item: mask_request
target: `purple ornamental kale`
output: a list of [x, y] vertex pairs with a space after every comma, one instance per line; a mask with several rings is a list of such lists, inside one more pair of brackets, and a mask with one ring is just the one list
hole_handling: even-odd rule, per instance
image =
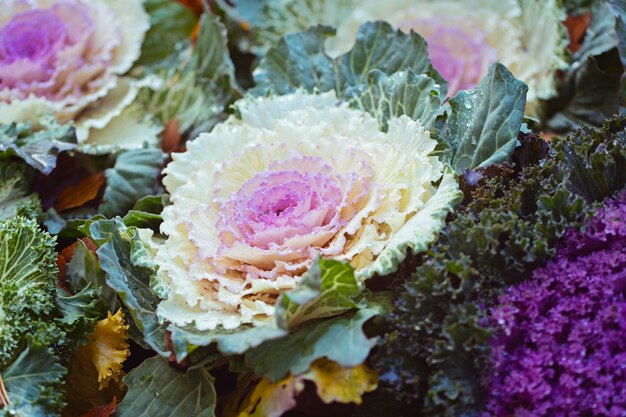
[[626, 193], [622, 193], [618, 198], [610, 202], [594, 217], [585, 233], [569, 232], [566, 246], [550, 264], [534, 272], [533, 278], [505, 292], [491, 311], [490, 324], [497, 329], [492, 340], [491, 368], [483, 381], [488, 392], [485, 416], [510, 416], [523, 417], [626, 416]]

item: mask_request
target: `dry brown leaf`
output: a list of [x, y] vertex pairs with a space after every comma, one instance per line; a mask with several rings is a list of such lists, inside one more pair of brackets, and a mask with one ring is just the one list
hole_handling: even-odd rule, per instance
[[5, 388], [3, 378], [2, 380], [2, 375], [0, 375], [0, 409], [5, 406], [11, 404], [10, 400], [9, 399], [8, 394]]
[[165, 126], [161, 136], [162, 138], [162, 144], [161, 146], [163, 151], [169, 154], [178, 151], [181, 143], [181, 136], [179, 122], [175, 119], [171, 119]]
[[60, 212], [74, 208], [80, 207], [93, 200], [98, 196], [101, 188], [105, 182], [105, 174], [102, 172], [88, 176], [76, 184], [66, 187], [57, 197], [54, 207], [58, 212]]
[[[62, 250], [57, 256], [56, 264], [58, 269], [58, 286], [62, 289], [71, 294], [74, 294], [68, 287], [65, 281], [65, 277], [66, 273], [67, 265], [72, 259], [78, 242], [75, 242]], [[94, 252], [98, 249], [98, 246], [89, 238], [86, 237], [81, 239], [81, 240], [86, 246], [89, 251]]]
[[569, 33], [570, 43], [568, 47], [571, 52], [576, 52], [581, 48], [583, 40], [589, 25], [590, 17], [592, 15], [588, 12], [579, 16], [568, 16], [564, 23]]
[[178, 2], [188, 7], [194, 11], [198, 15], [202, 13], [204, 9], [204, 4], [203, 0], [178, 0]]
[[112, 400], [109, 404], [102, 406], [95, 406], [88, 412], [81, 417], [109, 417], [113, 415], [116, 411], [117, 407], [117, 398], [114, 396]]
[[[79, 241], [77, 241], [65, 248], [59, 254], [63, 257], [66, 264], [70, 262], [74, 255], [75, 249]], [[95, 253], [98, 249], [98, 247], [90, 238], [86, 237], [81, 239], [80, 239], [85, 245], [88, 250]]]

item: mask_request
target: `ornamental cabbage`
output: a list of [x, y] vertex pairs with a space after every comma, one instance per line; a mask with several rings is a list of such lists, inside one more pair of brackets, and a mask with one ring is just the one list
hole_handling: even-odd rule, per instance
[[485, 387], [488, 392], [486, 416], [526, 415], [531, 416], [620, 416], [626, 414], [626, 372], [623, 364], [626, 359], [624, 285], [626, 281], [626, 192], [611, 202], [592, 219], [584, 233], [569, 232], [567, 247], [560, 251], [556, 259], [543, 268], [535, 271], [531, 280], [509, 289], [500, 297], [496, 307], [491, 309], [489, 324], [497, 330], [492, 341], [491, 368], [485, 379]]
[[556, 96], [556, 72], [566, 67], [567, 34], [561, 24], [566, 15], [556, 0], [393, 0], [389, 1], [369, 0], [338, 0], [315, 2], [301, 0], [277, 1], [268, 1], [264, 11], [264, 19], [256, 30], [257, 41], [270, 44], [286, 33], [302, 30], [312, 25], [327, 24], [337, 28], [337, 35], [326, 43], [329, 54], [336, 56], [350, 50], [354, 44], [359, 26], [367, 21], [383, 20], [404, 31], [414, 30], [426, 39], [433, 65], [449, 83], [449, 96], [453, 96], [457, 91], [474, 88], [487, 72], [490, 65], [497, 61], [501, 62], [518, 78], [528, 84], [527, 113], [538, 113], [538, 101]]
[[173, 161], [165, 171], [164, 183], [173, 203], [164, 209], [161, 231], [169, 237], [155, 257], [161, 279], [169, 285], [169, 297], [157, 308], [160, 317], [179, 325], [193, 323], [200, 330], [237, 327], [243, 323], [263, 324], [272, 316], [278, 294], [293, 288], [318, 256], [350, 263], [360, 281], [377, 274], [384, 275], [394, 271], [404, 258], [409, 246], [415, 253], [424, 250], [444, 224], [445, 217], [461, 195], [454, 174], [432, 153], [437, 143], [419, 123], [405, 116], [389, 120], [387, 133], [380, 132], [376, 118], [362, 111], [351, 109], [332, 92], [316, 95], [299, 92], [283, 96], [243, 100], [238, 107], [241, 119], [233, 117], [190, 143], [187, 152], [173, 155]]
[[149, 25], [149, 18], [140, 0], [9, 0], [4, 2], [0, 14], [0, 123], [35, 121], [41, 114], [52, 113], [60, 123], [76, 122], [78, 143], [94, 145], [108, 145], [118, 142], [120, 136], [124, 137], [124, 147], [139, 147], [155, 130], [147, 124], [138, 108], [131, 105], [142, 83], [124, 75], [139, 57], [144, 37]]

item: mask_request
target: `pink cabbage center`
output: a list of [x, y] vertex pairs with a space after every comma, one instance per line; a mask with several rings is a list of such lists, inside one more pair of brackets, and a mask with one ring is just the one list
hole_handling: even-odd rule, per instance
[[91, 18], [89, 8], [81, 2], [60, 0], [48, 8], [36, 8], [15, 14], [0, 30], [0, 100], [24, 99], [31, 94], [53, 100], [76, 99], [100, 86], [95, 80], [102, 77], [111, 61], [113, 49], [119, 45], [119, 35], [115, 30], [116, 22], [111, 22], [112, 33], [108, 34], [105, 42], [94, 38], [97, 31], [96, 23]]
[[455, 22], [443, 23], [435, 23], [431, 21], [422, 19], [405, 21], [399, 25], [400, 29], [407, 31], [413, 29], [420, 33], [427, 41], [432, 64], [441, 74], [448, 83], [448, 96], [450, 97], [460, 90], [467, 90], [475, 87], [486, 73], [490, 65], [497, 60], [496, 51], [487, 43], [485, 33], [475, 28], [470, 31], [464, 30], [460, 23], [455, 25]]
[[[249, 180], [231, 198], [222, 210], [220, 220], [217, 226], [223, 239], [223, 248], [231, 246], [229, 236], [233, 236], [250, 246], [262, 249], [283, 245], [291, 238], [299, 236], [310, 235], [322, 230], [331, 231], [307, 243], [311, 245], [323, 245], [341, 225], [339, 210], [342, 202], [342, 190], [331, 168], [319, 158], [308, 157], [306, 162], [317, 167], [320, 171], [311, 171], [294, 169], [297, 165], [288, 161], [275, 163], [270, 169], [259, 173]], [[277, 164], [284, 165], [289, 169], [280, 169]]]
[[33, 10], [14, 16], [7, 25], [0, 30], [0, 61], [4, 63], [11, 63], [21, 59], [27, 59], [32, 61], [49, 63], [48, 60], [58, 46], [64, 44], [67, 33], [67, 26], [57, 15], [50, 10]]

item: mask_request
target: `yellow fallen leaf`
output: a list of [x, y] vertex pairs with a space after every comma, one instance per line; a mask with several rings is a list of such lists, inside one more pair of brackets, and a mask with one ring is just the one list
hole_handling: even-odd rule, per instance
[[100, 389], [106, 387], [111, 379], [118, 381], [122, 373], [122, 364], [130, 355], [129, 345], [127, 342], [127, 335], [128, 325], [125, 325], [121, 308], [114, 316], [109, 312], [107, 318], [98, 322], [88, 344], [80, 348], [85, 350], [98, 372], [98, 380]]
[[[128, 327], [125, 323], [121, 308], [115, 315], [108, 313], [108, 317], [100, 321], [95, 325], [93, 333], [89, 336], [88, 343], [78, 348], [74, 354], [67, 382], [67, 393], [68, 405], [62, 412], [62, 416], [73, 416], [82, 415], [95, 407], [108, 405], [115, 398], [123, 398], [123, 387], [118, 378], [123, 375], [122, 364], [130, 354], [126, 331]], [[119, 383], [110, 384], [111, 379]]]
[[262, 378], [249, 396], [244, 402], [244, 407], [239, 412], [238, 417], [279, 417], [285, 412], [295, 407], [297, 402], [295, 398], [304, 388], [304, 382], [297, 377], [289, 376], [275, 383], [270, 382], [267, 378]]
[[78, 348], [75, 355], [77, 361], [84, 364], [91, 363], [97, 372], [97, 380], [99, 384], [99, 389], [105, 388], [111, 380], [119, 381], [119, 378], [122, 374], [122, 363], [127, 359], [130, 354], [126, 331], [128, 328], [124, 321], [122, 310], [120, 309], [114, 315], [109, 312], [108, 317], [97, 322], [87, 344]]
[[[308, 372], [295, 376], [290, 375], [279, 381], [273, 383], [266, 378], [261, 378], [251, 392], [249, 388], [252, 381], [249, 377], [241, 379], [239, 388], [230, 399], [226, 409], [231, 410], [238, 410], [237, 414], [230, 411], [226, 415], [235, 415], [239, 417], [278, 417], [296, 406], [296, 398], [304, 389], [306, 380], [312, 381], [316, 385], [318, 397], [325, 403], [337, 402], [362, 404], [362, 394], [376, 390], [378, 383], [378, 374], [363, 364], [353, 368], [344, 368], [335, 362], [325, 359], [319, 359], [314, 362]], [[242, 400], [246, 392], [250, 393]]]
[[378, 374], [363, 364], [353, 368], [343, 368], [335, 362], [325, 359], [318, 359], [312, 364], [311, 369], [300, 378], [310, 380], [316, 384], [318, 397], [325, 403], [337, 402], [344, 403], [351, 403], [362, 404], [362, 394], [376, 390], [378, 383]]

